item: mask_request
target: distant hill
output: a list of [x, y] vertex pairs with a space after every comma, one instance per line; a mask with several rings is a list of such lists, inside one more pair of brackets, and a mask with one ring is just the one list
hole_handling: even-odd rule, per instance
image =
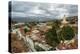
[[[55, 18], [42, 17], [26, 17], [28, 18], [24, 17], [20, 17], [18, 18], [12, 18], [12, 21], [21, 22], [43, 22], [55, 20]], [[67, 21], [68, 19], [69, 21], [73, 19], [74, 18], [78, 18], [78, 16], [73, 16], [71, 17], [67, 17]], [[57, 18], [56, 17], [56, 19], [57, 19]], [[58, 18], [58, 20], [59, 20], [59, 19]]]
[[26, 17], [20, 18], [21, 17], [17, 18], [12, 18], [12, 21], [23, 22], [40, 22], [49, 21], [54, 20], [50, 18], [38, 17], [32, 17], [24, 18]]
[[78, 16], [70, 16], [72, 17], [67, 17], [67, 20], [71, 21], [69, 20], [74, 20], [74, 19], [78, 20]]

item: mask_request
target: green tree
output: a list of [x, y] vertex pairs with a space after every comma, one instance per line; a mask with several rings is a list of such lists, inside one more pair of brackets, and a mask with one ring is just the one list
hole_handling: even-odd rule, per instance
[[24, 31], [25, 33], [29, 31], [27, 28], [24, 28]]
[[68, 26], [64, 26], [62, 29], [61, 34], [62, 39], [65, 40], [70, 40], [75, 36], [74, 29], [73, 31], [72, 27]]
[[59, 20], [55, 20], [53, 23], [53, 26], [55, 26], [56, 30], [60, 29], [61, 22]]
[[60, 42], [58, 39], [55, 26], [53, 26], [52, 29], [51, 29], [47, 32], [46, 33], [46, 42], [50, 45], [55, 48]]

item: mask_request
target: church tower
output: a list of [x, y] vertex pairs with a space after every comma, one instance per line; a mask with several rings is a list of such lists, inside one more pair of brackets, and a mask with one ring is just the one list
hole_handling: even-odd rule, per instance
[[65, 14], [61, 22], [62, 25], [59, 27], [63, 28], [62, 27], [67, 25], [69, 23], [66, 19], [66, 18]]

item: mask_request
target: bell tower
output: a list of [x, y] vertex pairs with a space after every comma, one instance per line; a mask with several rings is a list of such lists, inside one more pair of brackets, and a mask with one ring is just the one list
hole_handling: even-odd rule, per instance
[[62, 25], [59, 27], [63, 28], [62, 27], [67, 25], [68, 23], [67, 19], [66, 21], [66, 16], [65, 14], [61, 22]]

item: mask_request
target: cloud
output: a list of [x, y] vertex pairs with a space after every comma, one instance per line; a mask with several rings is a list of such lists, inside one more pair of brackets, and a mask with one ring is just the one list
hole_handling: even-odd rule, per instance
[[32, 10], [28, 11], [31, 13], [38, 14], [45, 14], [45, 11], [40, 9], [39, 10], [39, 6], [34, 7]]
[[36, 17], [34, 16], [39, 17], [43, 17], [47, 18], [45, 17], [54, 18], [59, 18], [63, 17], [63, 15], [69, 16], [73, 16], [78, 15], [78, 6], [77, 5], [65, 4], [61, 4], [47, 3], [43, 3], [29, 2], [24, 2], [18, 1], [14, 1], [12, 4], [12, 15], [13, 19], [15, 17], [32, 17], [30, 16]]
[[15, 18], [20, 17], [26, 17], [26, 14], [21, 12], [11, 12], [11, 17], [13, 18], [17, 17]]

